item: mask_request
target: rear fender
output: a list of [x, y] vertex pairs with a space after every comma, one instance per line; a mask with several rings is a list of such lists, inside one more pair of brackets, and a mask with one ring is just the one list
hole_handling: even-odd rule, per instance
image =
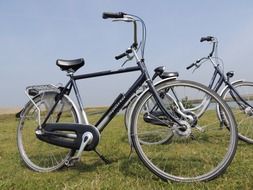
[[[237, 80], [230, 83], [233, 85], [234, 85], [238, 83], [244, 82], [246, 80], [242, 79]], [[223, 93], [225, 92], [228, 87], [227, 85], [226, 85], [219, 94], [222, 98]]]

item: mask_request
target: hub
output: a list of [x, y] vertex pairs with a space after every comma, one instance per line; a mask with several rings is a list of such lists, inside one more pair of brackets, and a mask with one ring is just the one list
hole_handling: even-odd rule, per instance
[[179, 124], [174, 124], [172, 128], [173, 133], [180, 137], [189, 137], [191, 134], [191, 126], [188, 122], [184, 121], [181, 121], [181, 126], [177, 125]]

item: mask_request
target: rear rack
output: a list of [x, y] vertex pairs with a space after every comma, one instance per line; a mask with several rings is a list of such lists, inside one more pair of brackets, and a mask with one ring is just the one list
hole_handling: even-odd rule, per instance
[[39, 94], [40, 93], [44, 92], [53, 91], [60, 92], [60, 91], [57, 86], [51, 84], [48, 84], [44, 85], [34, 85], [26, 87], [26, 92], [25, 92], [28, 96], [32, 96], [33, 97]]
[[26, 87], [25, 93], [26, 95], [29, 99], [34, 105], [38, 111], [38, 123], [40, 128], [41, 124], [41, 120], [40, 115], [42, 114], [40, 114], [41, 112], [39, 108], [35, 102], [34, 102], [33, 98], [39, 94], [45, 93], [46, 92], [50, 92], [54, 91], [55, 92], [60, 93], [59, 87], [51, 84], [47, 84], [45, 85], [34, 85]]

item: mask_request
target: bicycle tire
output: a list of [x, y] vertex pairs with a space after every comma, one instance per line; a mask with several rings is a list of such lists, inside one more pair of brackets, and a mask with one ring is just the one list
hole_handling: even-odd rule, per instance
[[[253, 109], [243, 103], [241, 100], [233, 98], [229, 92], [231, 92], [229, 88], [227, 88], [222, 94], [221, 96], [227, 103], [231, 109], [235, 117], [237, 124], [238, 131], [238, 135], [239, 139], [243, 141], [248, 143], [253, 144]], [[240, 81], [233, 84], [233, 86], [237, 91], [242, 98], [252, 107], [253, 107], [253, 82], [244, 81]], [[241, 108], [240, 104], [246, 107], [242, 108]]]
[[[75, 150], [68, 149], [53, 145], [42, 141], [37, 138], [35, 132], [39, 125], [38, 121], [39, 119], [38, 117], [39, 113], [36, 107], [37, 106], [41, 109], [40, 115], [42, 122], [47, 113], [54, 104], [55, 102], [55, 98], [58, 93], [53, 91], [51, 92], [45, 92], [34, 97], [33, 100], [36, 105], [34, 105], [32, 101], [29, 101], [24, 108], [21, 114], [20, 120], [17, 131], [17, 139], [18, 149], [21, 157], [25, 164], [31, 169], [38, 172], [50, 172], [58, 169], [64, 166], [67, 160], [75, 154]], [[66, 96], [63, 96], [62, 100], [58, 103], [54, 111], [50, 116], [48, 122], [52, 123], [57, 122], [57, 123], [64, 122], [78, 123], [78, 117], [76, 112], [72, 104]]]
[[132, 95], [134, 96], [130, 98], [129, 102], [128, 102], [126, 107], [125, 109], [124, 118], [124, 122], [125, 128], [128, 132], [128, 129], [130, 125], [131, 117], [130, 119], [131, 113], [131, 111], [136, 100], [140, 94], [135, 94], [137, 95]]
[[[199, 117], [197, 126], [188, 126], [186, 132], [190, 127], [190, 134], [184, 133], [183, 135], [178, 132], [173, 131], [175, 123], [168, 119], [168, 125], [172, 130], [174, 135], [170, 142], [165, 144], [158, 144], [148, 145], [140, 143], [140, 139], [145, 138], [149, 133], [153, 134], [152, 130], [157, 129], [150, 124], [151, 123], [144, 122], [142, 110], [143, 105], [148, 101], [154, 97], [149, 90], [146, 90], [138, 99], [133, 110], [130, 132], [133, 145], [138, 156], [143, 163], [147, 168], [161, 179], [182, 182], [207, 181], [215, 178], [224, 172], [231, 162], [235, 154], [237, 145], [237, 130], [235, 121], [232, 113], [227, 104], [215, 92], [200, 84], [195, 82], [184, 80], [178, 80], [174, 81], [164, 81], [155, 86], [158, 93], [162, 90], [166, 88], [174, 89], [181, 98], [185, 96], [188, 97], [188, 103], [197, 104], [198, 98], [205, 97], [206, 94], [211, 97], [212, 105]], [[216, 112], [216, 107], [212, 104], [217, 103], [223, 111], [228, 123], [227, 127], [221, 127]], [[169, 106], [169, 103], [166, 108], [170, 108], [166, 111], [174, 112]], [[178, 118], [182, 121], [190, 123], [186, 119]], [[200, 124], [205, 131], [199, 130]], [[185, 93], [187, 89], [192, 89], [192, 91]], [[193, 93], [195, 89], [197, 93]]]

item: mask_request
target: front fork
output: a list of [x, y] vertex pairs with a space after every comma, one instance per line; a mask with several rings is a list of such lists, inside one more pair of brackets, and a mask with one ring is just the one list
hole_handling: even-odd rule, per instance
[[168, 112], [165, 106], [162, 102], [161, 98], [158, 93], [153, 84], [153, 82], [150, 77], [147, 71], [147, 69], [143, 60], [139, 62], [138, 63], [142, 71], [145, 74], [146, 80], [147, 78], [146, 82], [152, 95], [153, 95], [158, 106], [165, 115], [165, 116], [169, 118], [174, 122], [180, 126], [185, 126], [185, 122], [183, 122], [174, 117], [170, 112]]

